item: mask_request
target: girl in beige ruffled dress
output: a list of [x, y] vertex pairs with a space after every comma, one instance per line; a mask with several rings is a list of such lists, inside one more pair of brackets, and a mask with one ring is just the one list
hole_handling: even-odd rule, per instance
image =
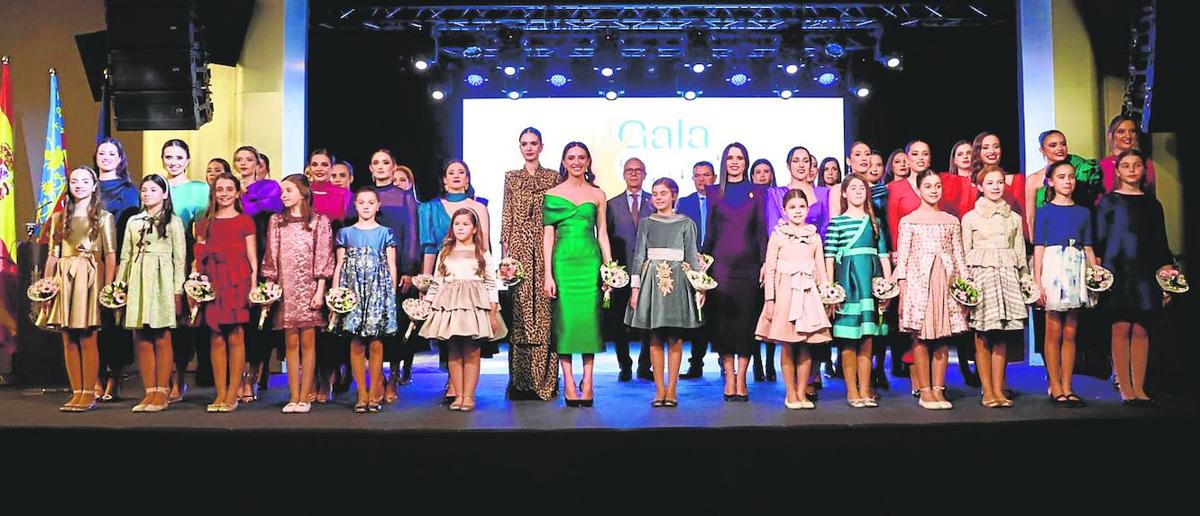
[[500, 317], [497, 286], [490, 255], [486, 250], [477, 215], [469, 207], [456, 210], [451, 219], [451, 228], [437, 257], [433, 273], [433, 281], [424, 298], [431, 306], [431, 312], [418, 333], [423, 337], [438, 340], [449, 347], [449, 373], [453, 391], [460, 394], [450, 406], [450, 410], [469, 412], [475, 409], [475, 393], [479, 377], [482, 344], [500, 339], [507, 335], [507, 330]]

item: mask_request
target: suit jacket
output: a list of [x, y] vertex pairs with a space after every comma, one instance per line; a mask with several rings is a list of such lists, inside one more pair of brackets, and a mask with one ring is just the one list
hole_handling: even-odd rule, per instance
[[[632, 219], [628, 201], [627, 190], [608, 200], [606, 214], [607, 229], [613, 259], [627, 266], [631, 263], [636, 244], [637, 226]], [[639, 206], [639, 220], [644, 218], [654, 213], [650, 194], [643, 189]]]
[[[702, 245], [705, 235], [702, 231], [701, 227], [699, 193], [693, 193], [679, 199], [677, 203], [677, 211], [682, 214], [690, 218], [696, 226], [698, 233], [698, 244]], [[706, 210], [709, 206], [709, 199], [706, 197], [705, 201], [706, 205]], [[705, 222], [709, 221], [706, 215]]]

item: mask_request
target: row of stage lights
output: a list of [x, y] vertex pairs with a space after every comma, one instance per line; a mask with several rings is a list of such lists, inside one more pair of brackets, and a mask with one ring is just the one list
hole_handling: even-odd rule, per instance
[[[829, 65], [817, 65], [811, 73], [811, 82], [822, 88], [834, 88], [842, 78], [838, 69]], [[482, 88], [489, 80], [489, 70], [476, 67], [468, 70], [462, 75], [462, 82], [470, 89]], [[732, 67], [724, 78], [724, 82], [735, 88], [746, 87], [753, 79], [751, 73], [743, 67]], [[545, 82], [555, 89], [563, 88], [572, 82], [571, 73], [565, 70], [555, 69], [547, 72]], [[801, 64], [791, 63], [773, 65], [792, 81], [801, 80], [800, 74], [807, 67]], [[903, 60], [899, 54], [887, 54], [876, 58], [887, 70], [903, 70]], [[501, 64], [494, 68], [507, 79], [516, 79], [526, 67], [513, 64]], [[435, 84], [430, 87], [430, 97], [435, 101], [444, 100], [449, 94], [450, 87], [446, 84]], [[609, 100], [615, 100], [624, 94], [624, 90], [612, 84], [597, 91], [599, 95]], [[710, 63], [684, 63], [685, 68], [696, 76], [702, 76], [714, 67]], [[871, 87], [863, 82], [850, 87], [849, 92], [860, 99], [867, 99], [871, 93]], [[621, 67], [600, 66], [593, 69], [602, 79], [611, 81]], [[704, 94], [702, 88], [679, 88], [677, 94], [687, 100], [692, 100]], [[824, 50], [826, 55], [836, 59], [844, 56], [845, 50], [837, 43], [829, 43]], [[782, 99], [789, 99], [798, 91], [797, 87], [780, 85], [773, 92]], [[413, 68], [419, 72], [428, 72], [432, 65], [427, 59], [418, 58], [413, 61]], [[515, 100], [522, 98], [525, 92], [522, 88], [506, 88], [502, 91], [506, 97]]]

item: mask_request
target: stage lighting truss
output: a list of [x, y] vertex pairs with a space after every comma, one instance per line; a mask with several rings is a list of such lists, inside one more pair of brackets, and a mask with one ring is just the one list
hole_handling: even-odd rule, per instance
[[1141, 0], [1139, 4], [1140, 18], [1130, 29], [1130, 37], [1128, 49], [1128, 67], [1121, 113], [1139, 121], [1140, 130], [1144, 133], [1148, 133], [1151, 113], [1157, 38], [1155, 9], [1153, 0]]

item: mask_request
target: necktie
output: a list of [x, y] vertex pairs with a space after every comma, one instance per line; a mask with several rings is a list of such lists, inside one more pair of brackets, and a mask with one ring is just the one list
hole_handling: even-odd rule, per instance
[[640, 209], [639, 202], [639, 196], [630, 194], [631, 202], [631, 213], [633, 224], [636, 226], [638, 222]]
[[700, 241], [703, 242], [706, 234], [706, 220], [707, 216], [706, 205], [706, 196], [698, 196], [699, 204], [699, 219], [700, 225], [699, 229], [700, 237]]

